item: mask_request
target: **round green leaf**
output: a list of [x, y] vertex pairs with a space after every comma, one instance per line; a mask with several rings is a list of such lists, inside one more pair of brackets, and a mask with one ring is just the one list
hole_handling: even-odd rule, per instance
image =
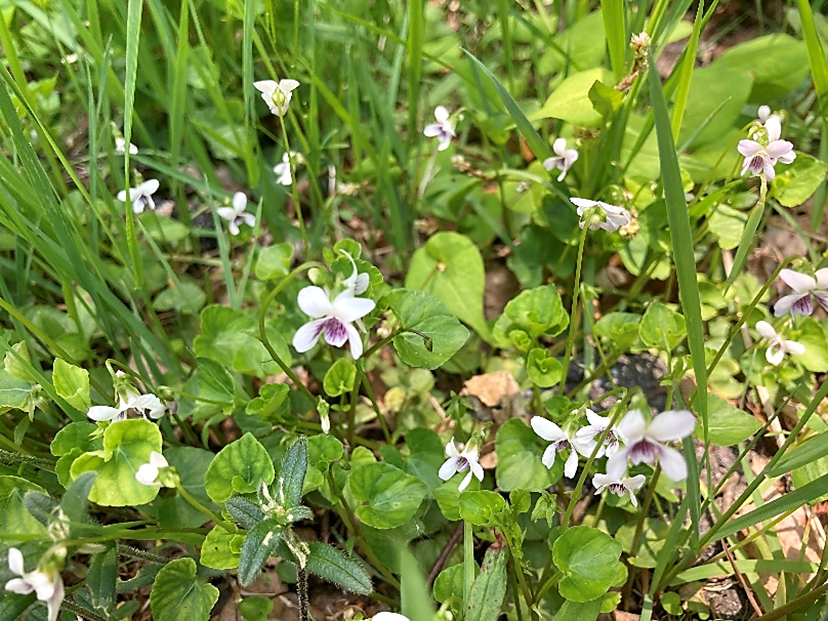
[[290, 266], [293, 255], [293, 246], [288, 242], [283, 242], [262, 248], [259, 252], [257, 260], [254, 269], [254, 273], [257, 278], [261, 280], [267, 280], [286, 276], [290, 270]]
[[[713, 394], [708, 394], [707, 398], [708, 404], [708, 425], [711, 443], [717, 446], [725, 447], [739, 444], [755, 433], [762, 425], [758, 419]], [[696, 437], [703, 438], [702, 425], [697, 425]]]
[[622, 549], [621, 544], [605, 533], [594, 528], [586, 526], [578, 526], [567, 529], [553, 544], [553, 561], [564, 576], [559, 586], [560, 594], [567, 599], [579, 602], [587, 602], [601, 597], [612, 587], [616, 574]]
[[83, 454], [73, 462], [70, 471], [73, 480], [82, 473], [92, 471], [99, 473], [89, 494], [89, 500], [105, 506], [134, 506], [149, 502], [157, 496], [159, 488], [142, 484], [136, 480], [135, 475], [140, 466], [149, 462], [150, 455], [153, 451], [161, 453], [162, 447], [162, 440], [160, 431], [157, 425], [145, 419], [135, 419], [110, 424], [105, 430], [102, 450]]
[[203, 584], [196, 578], [196, 562], [190, 558], [179, 558], [168, 563], [160, 570], [154, 582], [150, 597], [151, 607], [154, 621], [209, 621], [210, 612], [220, 596], [218, 589], [210, 584]]
[[221, 570], [235, 569], [239, 564], [242, 546], [245, 538], [244, 534], [234, 534], [227, 531], [221, 526], [214, 526], [205, 539], [201, 549], [200, 561], [203, 566]]
[[389, 306], [397, 317], [402, 327], [416, 331], [420, 333], [405, 332], [395, 337], [393, 341], [396, 350], [403, 362], [412, 366], [433, 370], [445, 363], [464, 345], [469, 335], [468, 331], [439, 299], [427, 293], [404, 289], [399, 289], [390, 293], [386, 298]]
[[521, 351], [528, 351], [528, 345], [543, 336], [553, 337], [559, 334], [569, 325], [569, 318], [563, 307], [560, 296], [554, 286], [546, 285], [523, 291], [506, 305], [502, 314], [497, 320], [494, 327], [494, 342], [499, 347], [517, 346]]
[[685, 320], [683, 316], [662, 303], [655, 301], [648, 307], [642, 319], [639, 331], [639, 336], [645, 345], [665, 351], [672, 351], [686, 336]]
[[82, 412], [88, 411], [90, 404], [89, 372], [84, 369], [72, 365], [59, 358], [54, 363], [52, 380], [57, 393], [71, 405]]
[[233, 495], [254, 492], [264, 483], [269, 485], [274, 481], [275, 473], [272, 461], [264, 446], [250, 433], [246, 433], [244, 436], [223, 448], [215, 457], [207, 470], [206, 477], [206, 493], [216, 502], [222, 502]]
[[328, 395], [334, 397], [350, 393], [353, 389], [356, 379], [356, 368], [352, 361], [345, 358], [340, 358], [330, 367], [323, 380], [323, 388]]
[[506, 510], [506, 501], [501, 495], [491, 491], [465, 491], [460, 494], [459, 501], [460, 516], [464, 520], [476, 526], [495, 526], [501, 523]]
[[537, 386], [543, 388], [547, 388], [555, 385], [559, 383], [561, 379], [563, 371], [562, 364], [545, 349], [539, 348], [534, 348], [529, 353], [526, 364], [527, 372], [531, 381]]
[[485, 271], [482, 257], [476, 245], [468, 238], [456, 232], [439, 232], [429, 238], [426, 244], [414, 252], [405, 283], [406, 288], [422, 290], [432, 294], [445, 304], [447, 308], [461, 320], [473, 328], [485, 340], [491, 340], [491, 333], [483, 314], [483, 300], [485, 284]]
[[542, 491], [552, 485], [561, 477], [563, 469], [563, 461], [557, 459], [552, 469], [548, 469], [542, 464], [541, 460], [545, 447], [542, 440], [521, 419], [511, 419], [499, 428], [496, 435], [496, 450], [498, 457], [496, 472], [497, 484], [501, 491], [507, 492], [518, 489], [530, 491]]
[[463, 588], [463, 564], [459, 563], [445, 569], [440, 572], [434, 582], [433, 591], [434, 598], [441, 603], [445, 602], [453, 597], [462, 598]]
[[50, 445], [50, 449], [53, 455], [58, 456], [66, 455], [74, 449], [80, 449], [85, 452], [90, 451], [96, 451], [103, 448], [102, 438], [102, 434], [96, 433], [99, 429], [98, 425], [85, 421], [77, 421], [70, 424], [58, 431]]
[[357, 505], [356, 514], [362, 522], [379, 529], [395, 528], [404, 524], [414, 516], [427, 491], [425, 485], [416, 478], [389, 464], [381, 462], [363, 464], [354, 468], [348, 480], [348, 487]]

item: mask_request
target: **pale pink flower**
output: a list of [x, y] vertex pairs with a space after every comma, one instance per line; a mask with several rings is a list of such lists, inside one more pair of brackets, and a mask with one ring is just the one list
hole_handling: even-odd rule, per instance
[[16, 594], [28, 594], [34, 591], [39, 601], [46, 602], [48, 609], [48, 621], [56, 621], [64, 595], [64, 587], [59, 570], [55, 568], [48, 572], [37, 569], [31, 572], [25, 573], [23, 556], [19, 548], [9, 547], [8, 561], [10, 571], [20, 577], [8, 581], [5, 585], [5, 589]]
[[745, 157], [741, 174], [745, 175], [749, 170], [753, 175], [763, 174], [769, 183], [775, 176], [775, 165], [779, 162], [786, 164], [792, 163], [796, 156], [791, 141], [780, 140], [781, 130], [781, 124], [778, 116], [770, 114], [764, 124], [767, 135], [767, 141], [766, 145], [751, 139], [741, 140], [737, 148], [738, 152]]
[[561, 170], [560, 175], [556, 178], [559, 182], [563, 181], [567, 173], [579, 156], [577, 149], [566, 149], [566, 140], [563, 138], [557, 138], [553, 144], [553, 150], [556, 155], [548, 158], [544, 160], [543, 165], [546, 170], [551, 172], [553, 169], [557, 168]]
[[631, 502], [634, 507], [638, 506], [637, 499], [635, 495], [635, 491], [642, 487], [646, 479], [644, 475], [640, 474], [630, 478], [621, 478], [599, 473], [593, 476], [592, 483], [596, 490], [595, 494], [597, 495], [608, 489], [612, 493], [622, 497], [626, 494], [629, 494]]
[[443, 151], [448, 148], [452, 139], [456, 136], [455, 131], [455, 124], [451, 121], [449, 111], [443, 105], [435, 107], [434, 115], [437, 122], [426, 126], [423, 133], [427, 137], [437, 137], [439, 141], [438, 151]]

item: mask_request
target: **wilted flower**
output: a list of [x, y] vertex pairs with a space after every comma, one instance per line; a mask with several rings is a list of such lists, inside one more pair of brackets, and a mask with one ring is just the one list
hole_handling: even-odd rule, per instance
[[637, 499], [634, 493], [644, 484], [646, 477], [642, 474], [627, 478], [614, 477], [607, 474], [600, 473], [595, 475], [592, 480], [592, 484], [596, 489], [595, 495], [600, 494], [606, 489], [619, 496], [623, 496], [629, 494], [631, 502], [634, 507], [638, 506]]
[[756, 325], [757, 330], [761, 336], [770, 342], [766, 351], [766, 358], [769, 363], [774, 366], [778, 366], [782, 361], [785, 354], [800, 355], [806, 352], [805, 346], [798, 342], [790, 340], [784, 340], [768, 322], [760, 321]]
[[443, 151], [447, 149], [452, 139], [456, 136], [455, 131], [455, 124], [451, 121], [449, 111], [443, 105], [435, 107], [434, 115], [437, 123], [428, 125], [424, 129], [424, 135], [427, 137], [438, 137], [439, 140], [438, 151]]
[[569, 454], [566, 460], [564, 468], [564, 477], [569, 478], [574, 478], [577, 469], [578, 459], [578, 453], [575, 447], [575, 440], [556, 424], [540, 416], [534, 416], [530, 422], [531, 426], [535, 433], [543, 439], [552, 442], [545, 450], [541, 461], [549, 470], [553, 467], [557, 454], [569, 450]]
[[458, 487], [458, 491], [462, 492], [470, 483], [472, 476], [475, 476], [479, 481], [483, 481], [484, 473], [483, 469], [479, 462], [478, 447], [464, 447], [462, 452], [458, 451], [452, 438], [445, 448], [446, 455], [449, 457], [443, 464], [438, 471], [438, 475], [442, 480], [447, 481], [453, 477], [457, 472], [468, 472]]
[[64, 587], [58, 568], [52, 568], [46, 571], [39, 569], [25, 574], [23, 556], [19, 548], [9, 547], [8, 562], [10, 571], [20, 577], [8, 581], [5, 585], [5, 589], [17, 594], [28, 594], [34, 591], [38, 600], [47, 603], [48, 611], [48, 621], [56, 621], [64, 595]]
[[[142, 214], [146, 206], [151, 210], [154, 210], [156, 205], [151, 196], [159, 189], [160, 184], [158, 180], [154, 179], [150, 179], [129, 190], [129, 200], [132, 205], [133, 212], [137, 214]], [[126, 191], [121, 190], [116, 197], [120, 202], [126, 202]]]
[[118, 422], [126, 419], [129, 410], [134, 410], [146, 418], [148, 416], [153, 419], [160, 419], [166, 411], [165, 404], [154, 394], [140, 394], [135, 391], [125, 391], [126, 394], [119, 396], [119, 408], [107, 406], [92, 406], [86, 416], [96, 421], [107, 421]]
[[[120, 153], [124, 153], [126, 149], [126, 143], [124, 137], [115, 137], [115, 146], [116, 152]], [[134, 155], [138, 153], [138, 149], [136, 145], [135, 145], [130, 142], [129, 145], [129, 154]]]
[[272, 80], [267, 80], [254, 82], [253, 86], [261, 92], [262, 99], [266, 102], [272, 114], [282, 117], [286, 114], [290, 102], [292, 97], [292, 91], [296, 89], [300, 84], [298, 81], [290, 79], [282, 79], [278, 83]]
[[[600, 437], [611, 424], [611, 418], [601, 416], [587, 408], [586, 415], [589, 425], [582, 427], [576, 432], [573, 444], [578, 452], [587, 457], [591, 455], [595, 448], [596, 444], [596, 439]], [[619, 449], [619, 437], [617, 429], [611, 429], [607, 434], [603, 444], [596, 454], [596, 458], [613, 455]]]
[[316, 286], [305, 287], [299, 292], [297, 302], [301, 310], [314, 319], [301, 326], [293, 338], [293, 346], [300, 353], [310, 350], [316, 343], [323, 332], [327, 343], [336, 347], [342, 347], [348, 340], [353, 358], [357, 359], [363, 354], [363, 344], [359, 332], [352, 324], [372, 311], [375, 307], [375, 303], [372, 299], [355, 297], [367, 289], [368, 283], [367, 274], [358, 274], [355, 263], [350, 255], [345, 254], [350, 258], [355, 270], [345, 282], [346, 288], [332, 301], [324, 290]]
[[798, 314], [806, 316], [811, 315], [814, 309], [812, 296], [816, 298], [817, 302], [828, 312], [828, 267], [816, 271], [814, 276], [799, 273], [789, 269], [782, 269], [779, 277], [796, 292], [783, 297], [774, 305], [774, 316], [780, 317], [789, 312], [793, 315]]
[[579, 155], [577, 149], [566, 149], [566, 140], [563, 138], [557, 138], [553, 144], [553, 150], [556, 156], [545, 159], [543, 165], [546, 170], [551, 172], [553, 169], [557, 168], [561, 170], [560, 175], [556, 178], [559, 182], [563, 181], [568, 171], [574, 163], [578, 159]]
[[162, 454], [152, 450], [149, 459], [149, 463], [144, 464], [139, 467], [135, 475], [136, 480], [143, 485], [162, 487], [162, 483], [158, 481], [158, 478], [160, 469], [169, 467], [169, 464]]
[[278, 183], [284, 186], [290, 186], [293, 181], [291, 167], [291, 160], [296, 161], [297, 152], [283, 153], [282, 162], [273, 167], [273, 171], [277, 176], [277, 183]]
[[232, 202], [232, 207], [221, 207], [217, 209], [218, 215], [229, 222], [228, 229], [231, 235], [235, 236], [240, 232], [239, 225], [243, 223], [251, 227], [255, 226], [256, 220], [254, 214], [246, 212], [247, 198], [245, 194], [241, 192], [236, 192], [233, 197]]
[[693, 433], [695, 426], [695, 418], [690, 411], [666, 411], [652, 418], [648, 424], [640, 410], [632, 410], [619, 422], [618, 429], [627, 444], [608, 459], [607, 466], [607, 475], [618, 481], [626, 471], [628, 458], [634, 465], [643, 462], [653, 465], [657, 458], [666, 476], [677, 482], [687, 478], [687, 466], [684, 458], [680, 452], [662, 443], [677, 441]]
[[604, 229], [604, 231], [613, 232], [617, 230], [621, 227], [627, 226], [631, 221], [631, 214], [624, 208], [605, 203], [600, 201], [595, 201], [571, 196], [570, 201], [577, 206], [577, 214], [581, 219], [579, 224], [582, 230], [587, 223], [590, 230]]
[[749, 171], [754, 175], [764, 174], [767, 181], [772, 181], [775, 176], [775, 166], [777, 162], [788, 164], [792, 163], [796, 157], [791, 141], [780, 140], [781, 130], [781, 124], [778, 116], [771, 114], [764, 123], [768, 142], [764, 144], [751, 139], [741, 140], [737, 148], [738, 152], [745, 157], [741, 174], [744, 175]]

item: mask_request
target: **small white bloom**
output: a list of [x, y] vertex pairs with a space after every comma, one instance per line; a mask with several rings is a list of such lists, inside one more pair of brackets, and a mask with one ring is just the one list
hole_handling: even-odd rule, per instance
[[632, 410], [619, 422], [618, 429], [627, 444], [624, 448], [619, 450], [607, 460], [607, 475], [617, 480], [626, 472], [628, 458], [634, 465], [643, 462], [653, 465], [657, 458], [666, 476], [677, 482], [687, 478], [687, 466], [684, 458], [680, 452], [663, 444], [681, 439], [692, 434], [695, 427], [695, 418], [690, 411], [667, 411], [653, 417], [648, 424], [639, 410]]
[[540, 416], [534, 416], [530, 422], [531, 426], [535, 433], [543, 439], [552, 442], [545, 450], [541, 461], [549, 470], [553, 467], [557, 454], [569, 450], [569, 454], [566, 460], [564, 468], [564, 476], [569, 479], [574, 478], [578, 463], [578, 453], [575, 447], [574, 438], [567, 434], [556, 424]]
[[241, 192], [236, 192], [233, 197], [231, 207], [221, 207], [217, 209], [217, 214], [222, 218], [229, 222], [228, 227], [229, 232], [234, 236], [238, 235], [240, 231], [239, 225], [243, 223], [253, 228], [256, 222], [255, 215], [251, 213], [246, 213], [247, 199], [246, 195]]
[[799, 273], [789, 269], [783, 269], [780, 273], [780, 278], [793, 289], [795, 293], [782, 297], [774, 307], [774, 315], [779, 318], [789, 312], [793, 315], [798, 314], [807, 316], [812, 314], [814, 309], [812, 295], [824, 309], [828, 312], [828, 267], [816, 271], [814, 276]]
[[402, 614], [390, 612], [380, 612], [373, 617], [371, 621], [410, 621], [410, 619]]
[[[763, 124], [769, 119], [772, 114], [771, 108], [767, 105], [761, 105], [758, 109], [757, 113], [758, 121]], [[777, 116], [779, 119], [778, 115], [773, 114], [773, 116]]]
[[631, 502], [634, 507], [638, 506], [637, 499], [634, 493], [644, 484], [646, 477], [642, 474], [629, 478], [625, 478], [613, 477], [608, 474], [599, 474], [593, 475], [592, 484], [596, 489], [595, 495], [600, 494], [606, 489], [619, 496], [623, 496], [629, 494]]
[[277, 183], [278, 183], [284, 186], [290, 186], [293, 182], [291, 167], [291, 161], [297, 162], [296, 161], [297, 152], [283, 153], [282, 162], [273, 167], [273, 171], [277, 176]]
[[316, 286], [308, 286], [299, 291], [297, 302], [301, 310], [314, 319], [300, 327], [293, 339], [293, 346], [300, 353], [310, 350], [316, 343], [323, 332], [326, 343], [336, 347], [341, 347], [348, 341], [353, 359], [357, 359], [363, 354], [363, 344], [359, 332], [352, 324], [372, 311], [375, 307], [375, 302], [371, 299], [355, 297], [353, 288], [349, 287], [341, 293], [332, 301], [324, 290]]
[[447, 481], [451, 479], [456, 473], [469, 471], [461, 482], [458, 488], [460, 492], [464, 491], [471, 481], [473, 475], [481, 482], [484, 477], [484, 472], [482, 467], [479, 463], [478, 449], [465, 447], [462, 452], [458, 451], [454, 442], [453, 437], [444, 449], [448, 458], [439, 469], [438, 475], [442, 480]]
[[64, 595], [64, 586], [59, 571], [54, 569], [48, 573], [39, 569], [28, 573], [24, 573], [24, 560], [20, 550], [13, 547], [9, 549], [8, 562], [10, 571], [20, 577], [8, 581], [5, 585], [5, 589], [16, 594], [28, 594], [35, 591], [38, 600], [47, 603], [48, 611], [48, 621], [56, 621]]
[[798, 342], [790, 340], [784, 340], [768, 322], [760, 321], [756, 325], [757, 330], [761, 336], [770, 342], [766, 351], [766, 358], [769, 363], [774, 366], [778, 366], [782, 361], [785, 354], [800, 355], [806, 352], [805, 346]]
[[562, 173], [556, 178], [559, 182], [563, 181], [568, 171], [574, 163], [578, 159], [579, 155], [577, 149], [566, 149], [566, 140], [563, 138], [557, 138], [553, 144], [553, 150], [556, 156], [548, 158], [543, 162], [544, 168], [550, 172], [556, 168], [560, 169]]
[[[611, 418], [598, 415], [593, 411], [587, 408], [586, 415], [589, 424], [583, 427], [576, 432], [573, 444], [577, 451], [585, 457], [589, 457], [593, 452], [595, 448], [597, 440], [611, 424]], [[617, 429], [611, 429], [607, 434], [603, 444], [596, 454], [596, 458], [613, 455], [619, 449], [619, 434]]]
[[791, 141], [780, 140], [781, 130], [780, 118], [771, 114], [764, 123], [767, 136], [767, 146], [751, 139], [741, 140], [737, 148], [738, 152], [745, 157], [741, 174], [745, 175], [749, 170], [753, 175], [763, 174], [769, 183], [775, 176], [775, 166], [777, 162], [788, 164], [792, 163], [796, 157]]
[[162, 484], [158, 481], [158, 477], [160, 469], [169, 467], [167, 460], [159, 452], [152, 451], [149, 458], [149, 462], [140, 466], [135, 475], [136, 480], [143, 485], [162, 487]]
[[438, 151], [443, 151], [448, 148], [452, 139], [456, 136], [455, 131], [455, 124], [451, 121], [449, 111], [443, 105], [435, 107], [434, 115], [437, 122], [426, 126], [423, 133], [427, 137], [438, 137], [439, 140]]
[[272, 80], [267, 80], [254, 82], [253, 86], [261, 92], [262, 99], [266, 102], [272, 114], [282, 117], [286, 114], [288, 108], [292, 97], [292, 91], [296, 89], [300, 84], [298, 81], [290, 79], [282, 79], [278, 83]]
[[[152, 196], [159, 188], [160, 184], [158, 180], [154, 179], [150, 179], [136, 187], [129, 190], [129, 201], [131, 202], [134, 214], [142, 214], [146, 206], [151, 210], [154, 210], [156, 206]], [[126, 202], [126, 191], [121, 190], [117, 195], [116, 199], [122, 202]]]
[[[115, 146], [116, 152], [120, 153], [124, 153], [126, 149], [126, 145], [124, 137], [115, 137]], [[137, 146], [130, 142], [129, 145], [129, 153], [132, 155], [138, 154], [138, 150]]]
[[621, 227], [626, 226], [631, 222], [631, 216], [628, 210], [624, 208], [605, 203], [600, 201], [595, 201], [571, 196], [570, 201], [577, 206], [577, 213], [580, 218], [580, 227], [583, 229], [588, 219], [589, 222], [588, 226], [590, 230], [596, 230], [600, 228], [612, 233]]
[[145, 418], [148, 416], [153, 419], [160, 419], [166, 413], [166, 405], [154, 394], [140, 394], [133, 390], [124, 390], [124, 394], [119, 397], [119, 407], [101, 406], [92, 406], [86, 416], [96, 421], [104, 421], [119, 422], [127, 418], [127, 413], [131, 410], [138, 412]]
[[367, 290], [370, 283], [370, 278], [368, 273], [358, 273], [357, 265], [351, 255], [343, 250], [341, 253], [347, 257], [351, 263], [353, 268], [352, 274], [344, 282], [347, 289], [352, 291], [353, 295], [359, 295], [363, 293]]

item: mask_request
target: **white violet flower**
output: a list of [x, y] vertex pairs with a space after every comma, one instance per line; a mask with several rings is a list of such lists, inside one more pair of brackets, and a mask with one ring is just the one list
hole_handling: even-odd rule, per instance
[[284, 186], [290, 186], [293, 182], [291, 167], [291, 161], [297, 162], [297, 152], [283, 153], [282, 162], [273, 167], [273, 171], [277, 176], [277, 183]]
[[789, 312], [793, 315], [798, 314], [806, 316], [811, 315], [814, 309], [812, 295], [823, 308], [828, 312], [828, 268], [823, 268], [816, 271], [814, 277], [787, 269], [780, 270], [780, 278], [796, 292], [783, 297], [774, 305], [774, 315], [779, 318]]
[[162, 417], [166, 411], [166, 405], [154, 394], [140, 394], [133, 390], [127, 390], [125, 395], [119, 396], [119, 407], [101, 406], [92, 406], [88, 411], [87, 416], [93, 420], [119, 422], [126, 419], [129, 409], [140, 413], [144, 418], [149, 417], [156, 420]]
[[767, 105], [761, 105], [758, 109], [757, 114], [758, 120], [762, 125], [772, 116], [780, 117], [772, 112], [771, 108]]
[[9, 547], [8, 562], [10, 571], [21, 577], [9, 580], [5, 585], [5, 590], [18, 594], [28, 594], [34, 591], [38, 600], [46, 602], [48, 609], [48, 621], [56, 621], [58, 617], [60, 608], [64, 595], [64, 587], [59, 571], [55, 568], [48, 572], [37, 569], [29, 573], [24, 572], [24, 560], [20, 549]]
[[780, 140], [781, 130], [781, 123], [779, 117], [771, 114], [764, 123], [768, 141], [766, 145], [751, 139], [741, 140], [737, 148], [738, 152], [745, 157], [741, 174], [745, 175], [749, 170], [753, 175], [763, 174], [769, 183], [775, 176], [775, 166], [777, 162], [788, 164], [792, 163], [796, 156], [791, 141]]
[[152, 450], [149, 458], [149, 462], [140, 466], [135, 474], [136, 480], [143, 485], [161, 487], [163, 486], [158, 480], [160, 469], [169, 467], [169, 464], [162, 454]]
[[[293, 339], [293, 346], [300, 353], [308, 351], [313, 347], [324, 332], [325, 342], [336, 347], [342, 347], [348, 340], [353, 358], [357, 359], [363, 354], [363, 343], [358, 330], [352, 324], [372, 311], [375, 307], [375, 303], [372, 299], [356, 297], [358, 288], [362, 293], [367, 287], [367, 281], [356, 274], [356, 266], [354, 265], [355, 272], [346, 281], [346, 288], [332, 301], [324, 290], [316, 286], [304, 287], [298, 294], [297, 302], [301, 310], [313, 319], [300, 327]], [[361, 288], [364, 283], [366, 288]]]
[[552, 442], [545, 450], [541, 461], [549, 470], [553, 467], [557, 454], [569, 449], [569, 453], [564, 466], [564, 476], [569, 479], [574, 478], [578, 463], [578, 453], [575, 447], [575, 439], [566, 433], [556, 424], [540, 416], [534, 416], [530, 422], [533, 431], [543, 439]]
[[570, 200], [577, 208], [577, 214], [581, 219], [579, 224], [582, 230], [587, 223], [590, 230], [603, 229], [608, 232], [613, 232], [624, 226], [627, 226], [631, 221], [631, 216], [628, 210], [624, 208], [605, 203], [600, 201], [595, 201], [571, 196]]
[[434, 115], [437, 122], [426, 126], [423, 132], [426, 137], [438, 137], [439, 140], [438, 151], [443, 151], [448, 148], [452, 139], [456, 136], [455, 131], [455, 124], [451, 121], [449, 111], [443, 105], [435, 107]]
[[[598, 415], [590, 409], [586, 409], [586, 416], [589, 424], [581, 428], [575, 433], [574, 443], [575, 449], [587, 458], [591, 455], [595, 448], [597, 440], [611, 424], [611, 418]], [[613, 455], [618, 450], [620, 438], [617, 429], [611, 429], [607, 434], [603, 444], [596, 454], [596, 458]]]
[[[129, 200], [131, 203], [134, 214], [141, 214], [147, 206], [150, 210], [154, 210], [156, 206], [152, 196], [159, 188], [160, 184], [158, 180], [154, 179], [150, 179], [134, 188], [129, 188]], [[126, 202], [127, 192], [122, 190], [116, 195], [117, 201]]]
[[766, 351], [766, 358], [769, 363], [774, 366], [778, 366], [782, 361], [785, 354], [799, 355], [804, 354], [806, 350], [805, 346], [800, 343], [795, 341], [782, 339], [770, 323], [763, 321], [759, 321], [756, 325], [756, 329], [763, 338], [767, 339], [770, 343]]
[[[126, 150], [126, 143], [124, 137], [115, 137], [115, 149], [117, 153], [124, 153]], [[129, 145], [129, 153], [132, 155], [138, 154], [138, 150], [137, 146], [130, 142]]]
[[240, 231], [239, 225], [243, 223], [251, 227], [255, 226], [256, 220], [254, 214], [246, 212], [247, 198], [245, 194], [241, 192], [236, 192], [233, 197], [231, 207], [221, 207], [217, 209], [217, 214], [222, 218], [229, 222], [228, 227], [229, 232], [234, 236], [238, 235]]
[[631, 410], [620, 422], [617, 429], [628, 444], [609, 457], [607, 464], [607, 475], [617, 480], [626, 472], [628, 458], [634, 465], [643, 462], [653, 465], [657, 459], [667, 477], [676, 482], [687, 479], [687, 466], [684, 458], [680, 452], [664, 443], [679, 440], [693, 433], [695, 426], [695, 418], [690, 411], [667, 411], [653, 417], [648, 424], [640, 410]]
[[637, 499], [634, 493], [642, 487], [647, 477], [641, 474], [628, 478], [613, 477], [608, 474], [595, 474], [592, 480], [592, 484], [596, 489], [596, 496], [607, 489], [612, 493], [622, 497], [626, 494], [629, 494], [631, 503], [634, 507], [638, 506]]
[[271, 80], [258, 81], [253, 83], [254, 87], [261, 92], [262, 99], [266, 102], [272, 114], [282, 117], [286, 114], [288, 108], [292, 97], [292, 91], [296, 89], [300, 84], [298, 81], [290, 79], [284, 79], [277, 82]]
[[380, 612], [375, 615], [370, 621], [410, 621], [410, 619], [402, 614], [390, 612]]
[[344, 284], [347, 289], [351, 291], [354, 296], [359, 295], [363, 293], [367, 290], [370, 283], [370, 278], [368, 272], [359, 273], [357, 266], [355, 261], [348, 252], [341, 250], [340, 252], [349, 260], [353, 268], [352, 275], [345, 279]]
[[439, 469], [438, 475], [442, 480], [447, 481], [451, 479], [456, 473], [469, 471], [458, 487], [458, 491], [463, 492], [471, 481], [473, 475], [481, 482], [484, 477], [484, 472], [482, 467], [479, 463], [478, 449], [475, 447], [465, 447], [462, 452], [457, 450], [453, 437], [446, 446], [445, 451], [448, 458]]
[[560, 169], [562, 173], [556, 178], [559, 182], [563, 181], [568, 171], [574, 163], [578, 159], [579, 155], [577, 149], [566, 149], [566, 140], [563, 138], [557, 138], [553, 144], [553, 150], [556, 156], [547, 158], [543, 163], [544, 168], [550, 172], [556, 168]]

